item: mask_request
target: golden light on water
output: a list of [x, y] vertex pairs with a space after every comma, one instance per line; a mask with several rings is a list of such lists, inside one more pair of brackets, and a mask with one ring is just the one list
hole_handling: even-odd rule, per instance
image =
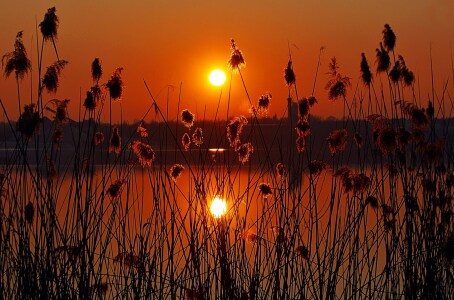
[[226, 79], [226, 75], [225, 74], [222, 70], [218, 69], [215, 69], [210, 73], [209, 78], [210, 83], [214, 86], [219, 86], [223, 85]]
[[208, 151], [212, 153], [223, 152], [227, 149], [223, 148], [209, 148]]
[[215, 196], [212, 201], [210, 207], [210, 211], [212, 215], [216, 218], [219, 218], [226, 214], [227, 210], [227, 205], [226, 200], [218, 196]]

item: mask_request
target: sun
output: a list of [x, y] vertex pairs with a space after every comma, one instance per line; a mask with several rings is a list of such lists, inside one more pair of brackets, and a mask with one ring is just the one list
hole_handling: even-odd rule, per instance
[[215, 69], [210, 73], [209, 78], [210, 83], [214, 86], [219, 86], [223, 85], [226, 79], [226, 75], [225, 74], [222, 70], [218, 69]]
[[215, 196], [212, 200], [210, 207], [211, 214], [216, 218], [219, 218], [226, 214], [227, 210], [227, 204], [225, 200], [218, 196]]

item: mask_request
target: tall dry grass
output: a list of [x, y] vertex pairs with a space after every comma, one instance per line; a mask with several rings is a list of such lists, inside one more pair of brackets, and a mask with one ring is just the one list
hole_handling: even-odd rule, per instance
[[[40, 26], [43, 37], [38, 52], [38, 89], [34, 103], [19, 108], [20, 116], [17, 121], [10, 120], [1, 100], [7, 122], [3, 130], [11, 133], [15, 151], [7, 151], [9, 141], [5, 140], [0, 178], [1, 202], [0, 229], [0, 289], [2, 298], [32, 299], [93, 298], [218, 299], [431, 299], [451, 299], [453, 294], [453, 251], [454, 239], [452, 194], [454, 183], [451, 120], [452, 98], [448, 83], [440, 94], [434, 93], [427, 104], [416, 97], [414, 77], [402, 57], [395, 55], [396, 37], [387, 24], [383, 32], [383, 42], [377, 50], [376, 75], [371, 71], [365, 55], [361, 56], [361, 83], [351, 92], [351, 79], [342, 74], [335, 59], [331, 60], [326, 88], [330, 99], [344, 103], [344, 116], [325, 137], [314, 136], [312, 111], [317, 105], [316, 96], [300, 97], [291, 54], [283, 78], [288, 87], [288, 110], [277, 123], [271, 139], [261, 115], [272, 101], [271, 94], [262, 95], [255, 106], [242, 75], [245, 58], [233, 40], [229, 64], [241, 79], [252, 108], [250, 117], [235, 116], [209, 126], [189, 111], [182, 109], [176, 125], [170, 122], [165, 108], [159, 106], [145, 81], [152, 105], [132, 132], [121, 120], [112, 120], [112, 110], [121, 109], [117, 102], [122, 93], [121, 67], [103, 84], [103, 69], [98, 57], [92, 65], [93, 86], [88, 88], [80, 117], [71, 120], [66, 107], [75, 104], [66, 100], [47, 101], [47, 94], [57, 91], [59, 74], [68, 62], [59, 59], [56, 40], [58, 24], [55, 8], [50, 8]], [[15, 51], [4, 56], [5, 75], [15, 72], [17, 85], [30, 68], [25, 49], [18, 46], [22, 35], [17, 34]], [[216, 195], [228, 200], [228, 211], [217, 219], [209, 212], [210, 199]], [[57, 60], [43, 73], [44, 43], [52, 41]], [[153, 110], [159, 121], [158, 130], [149, 132], [145, 121]], [[109, 123], [101, 118], [103, 109], [109, 109]], [[227, 150], [207, 151], [204, 145], [216, 148]], [[313, 89], [319, 80], [317, 67]], [[68, 143], [73, 150], [68, 160]]]

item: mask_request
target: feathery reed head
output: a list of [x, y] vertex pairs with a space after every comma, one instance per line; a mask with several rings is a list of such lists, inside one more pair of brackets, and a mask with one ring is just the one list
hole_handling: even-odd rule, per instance
[[235, 148], [235, 152], [238, 154], [238, 158], [241, 163], [243, 164], [249, 161], [250, 157], [254, 151], [254, 148], [251, 143], [247, 143], [239, 145]]
[[148, 133], [146, 128], [142, 126], [142, 123], [140, 123], [137, 128], [136, 132], [139, 133], [140, 137], [142, 138], [146, 138], [148, 137]]
[[329, 71], [327, 74], [329, 75], [329, 79], [324, 88], [328, 91], [328, 99], [333, 101], [339, 98], [345, 98], [347, 94], [347, 88], [351, 86], [350, 78], [346, 76], [342, 76], [338, 71], [339, 68], [336, 57], [333, 57], [329, 65]]
[[93, 81], [97, 83], [99, 81], [102, 76], [103, 71], [102, 70], [101, 62], [99, 58], [95, 58], [92, 63], [91, 66], [91, 74]]
[[176, 182], [176, 181], [179, 177], [184, 169], [183, 165], [179, 164], [174, 164], [170, 169], [170, 175], [173, 181]]
[[97, 85], [90, 87], [90, 90], [93, 95], [95, 102], [98, 103], [101, 99], [101, 92], [102, 92], [100, 87]]
[[34, 133], [38, 130], [42, 121], [36, 109], [36, 104], [32, 103], [24, 106], [24, 110], [21, 115], [16, 125], [18, 131], [28, 139], [30, 139]]
[[307, 98], [303, 98], [299, 100], [298, 101], [298, 111], [299, 119], [301, 120], [305, 120], [309, 116], [310, 108], [309, 102]]
[[117, 155], [119, 155], [121, 151], [121, 138], [120, 134], [119, 129], [118, 127], [114, 127], [113, 130], [109, 145], [109, 153], [112, 152], [113, 152]]
[[413, 83], [415, 79], [414, 73], [406, 68], [405, 68], [403, 73], [403, 77], [404, 83], [406, 86], [412, 86]]
[[379, 148], [384, 155], [393, 154], [394, 154], [395, 151], [397, 147], [397, 137], [396, 130], [390, 126], [385, 126], [381, 128], [380, 128], [378, 132], [378, 137], [377, 135], [376, 143]]
[[181, 140], [184, 150], [187, 151], [189, 150], [191, 142], [191, 139], [188, 133], [184, 133], [184, 135], [183, 135]]
[[396, 43], [396, 36], [389, 24], [385, 24], [382, 32], [383, 36], [383, 43], [387, 51], [393, 51]]
[[95, 145], [99, 145], [103, 143], [104, 141], [104, 135], [103, 133], [98, 131], [99, 132], [96, 132], [94, 137], [95, 143]]
[[119, 179], [117, 180], [111, 184], [107, 190], [107, 193], [112, 197], [110, 198], [115, 199], [120, 196], [123, 186], [123, 185], [125, 182], [125, 180], [123, 179]]
[[303, 259], [305, 260], [309, 260], [309, 250], [306, 246], [302, 245], [300, 245], [296, 247], [294, 253], [299, 256]]
[[400, 55], [399, 54], [397, 62], [396, 61], [394, 66], [389, 73], [389, 76], [392, 82], [396, 84], [400, 81], [402, 81], [403, 82], [405, 86], [410, 86], [413, 84], [414, 80], [414, 73], [407, 68], [404, 58]]
[[394, 66], [389, 73], [389, 77], [393, 83], [397, 84], [401, 78], [401, 66], [399, 61], [397, 60], [394, 65]]
[[347, 167], [341, 167], [334, 173], [333, 177], [339, 177], [343, 188], [346, 193], [352, 192], [354, 194], [363, 193], [367, 191], [371, 184], [371, 181], [369, 177], [363, 173], [355, 173]]
[[231, 56], [228, 62], [229, 67], [233, 70], [237, 70], [245, 66], [245, 61], [243, 57], [242, 52], [238, 49], [234, 40], [235, 39], [231, 39]]
[[371, 195], [370, 195], [366, 198], [365, 203], [366, 205], [370, 205], [373, 209], [378, 209], [379, 205], [378, 200], [375, 196]]
[[139, 159], [139, 163], [143, 166], [151, 166], [151, 165], [155, 159], [155, 153], [151, 146], [147, 144], [137, 140], [131, 143], [130, 147]]
[[313, 96], [309, 96], [311, 97], [308, 97], [308, 102], [310, 107], [314, 106], [317, 102], [318, 103], [317, 99]]
[[14, 70], [17, 79], [22, 79], [31, 69], [31, 62], [28, 58], [26, 50], [22, 40], [22, 31], [17, 33], [15, 42], [14, 47], [14, 51], [7, 53], [2, 57], [2, 65], [4, 69], [4, 73], [5, 77], [9, 77]]
[[261, 183], [260, 185], [259, 183], [259, 189], [262, 194], [265, 198], [273, 193], [271, 188], [269, 184], [265, 183]]
[[97, 102], [96, 102], [93, 94], [91, 90], [90, 90], [86, 92], [86, 97], [84, 101], [84, 106], [87, 110], [92, 111], [97, 107]]
[[376, 57], [377, 73], [385, 72], [389, 69], [391, 64], [391, 60], [389, 54], [384, 48], [382, 43], [380, 43], [379, 48], [376, 49]]
[[351, 182], [352, 189], [353, 194], [363, 193], [367, 191], [369, 188], [371, 184], [371, 180], [370, 179], [367, 175], [363, 173], [358, 173], [360, 174], [353, 174], [348, 178]]
[[295, 84], [295, 79], [296, 81], [294, 70], [293, 72], [292, 61], [290, 60], [289, 59], [287, 67], [284, 70], [284, 77], [287, 85], [290, 86], [294, 84]]
[[266, 93], [259, 98], [258, 103], [257, 112], [264, 115], [267, 113], [270, 105], [270, 101], [272, 97], [271, 93]]
[[305, 120], [299, 120], [295, 128], [297, 132], [298, 136], [300, 136], [304, 137], [310, 135], [310, 127], [311, 129], [309, 122]]
[[330, 133], [329, 137], [327, 139], [328, 144], [331, 155], [333, 155], [338, 151], [340, 152], [344, 150], [347, 141], [346, 139], [348, 134], [346, 129], [340, 129], [338, 130], [334, 130], [334, 131]]
[[382, 212], [384, 217], [386, 218], [390, 215], [393, 215], [394, 213], [394, 211], [392, 207], [385, 203], [381, 205]]
[[49, 8], [45, 15], [43, 20], [39, 25], [42, 34], [44, 39], [47, 40], [55, 40], [57, 37], [57, 31], [59, 24], [59, 19], [55, 13], [56, 13], [56, 8], [54, 7], [50, 7], [52, 8]]
[[69, 99], [64, 99], [66, 100], [56, 100], [56, 106], [57, 104], [56, 111], [54, 121], [58, 127], [62, 126], [67, 123], [68, 119], [68, 117], [67, 106], [70, 101]]
[[322, 161], [314, 160], [312, 160], [309, 164], [308, 166], [309, 170], [311, 176], [315, 177], [319, 176], [322, 172], [332, 167], [327, 163]]
[[276, 166], [276, 175], [279, 179], [283, 177], [285, 174], [285, 168], [283, 164], [282, 163], [278, 163]]
[[364, 85], [369, 87], [371, 84], [373, 75], [372, 75], [369, 64], [368, 63], [366, 58], [365, 53], [361, 53], [361, 61], [360, 65], [361, 77], [364, 84]]
[[348, 167], [344, 167], [340, 167], [340, 168], [334, 172], [333, 176], [336, 177], [349, 177], [352, 172], [352, 170]]
[[305, 150], [305, 140], [304, 136], [301, 136], [301, 135], [297, 137], [296, 142], [297, 151], [300, 153], [303, 153]]
[[59, 79], [61, 72], [63, 69], [68, 63], [68, 61], [64, 60], [58, 60], [48, 67], [42, 81], [43, 88], [47, 88], [45, 89], [50, 93], [56, 93], [57, 90], [59, 85]]
[[399, 64], [400, 62], [400, 67], [401, 79], [402, 79], [405, 86], [411, 86], [413, 83], [415, 78], [413, 72], [409, 70], [402, 55], [399, 55], [398, 58]]
[[111, 77], [105, 85], [109, 91], [109, 95], [113, 100], [117, 100], [121, 99], [122, 93], [123, 93], [124, 85], [121, 75], [123, 68], [119, 66], [114, 72], [111, 76]]
[[184, 109], [181, 113], [181, 118], [184, 126], [188, 128], [191, 128], [193, 125], [195, 117], [195, 115], [187, 109]]
[[198, 127], [197, 127], [194, 132], [192, 136], [192, 141], [194, 144], [195, 145], [199, 147], [203, 144], [204, 141], [203, 136], [203, 132], [202, 128]]
[[241, 117], [236, 117], [231, 120], [227, 126], [227, 137], [229, 141], [230, 146], [232, 147], [236, 147], [240, 142], [240, 135], [242, 131], [244, 125], [247, 125], [248, 123], [247, 119], [243, 116], [239, 116]]
[[429, 124], [429, 120], [424, 110], [425, 109], [413, 109], [411, 113], [411, 122], [415, 129], [422, 129], [428, 126]]

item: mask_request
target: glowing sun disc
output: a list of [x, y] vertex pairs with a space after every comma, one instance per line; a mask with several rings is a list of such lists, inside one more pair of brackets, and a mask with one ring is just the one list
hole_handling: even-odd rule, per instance
[[219, 86], [223, 85], [226, 79], [226, 75], [225, 74], [222, 70], [218, 69], [217, 69], [215, 70], [214, 70], [210, 73], [209, 78], [210, 83], [214, 86]]
[[211, 203], [210, 208], [211, 213], [215, 218], [219, 218], [223, 216], [227, 211], [227, 205], [226, 201], [218, 196], [214, 197]]

